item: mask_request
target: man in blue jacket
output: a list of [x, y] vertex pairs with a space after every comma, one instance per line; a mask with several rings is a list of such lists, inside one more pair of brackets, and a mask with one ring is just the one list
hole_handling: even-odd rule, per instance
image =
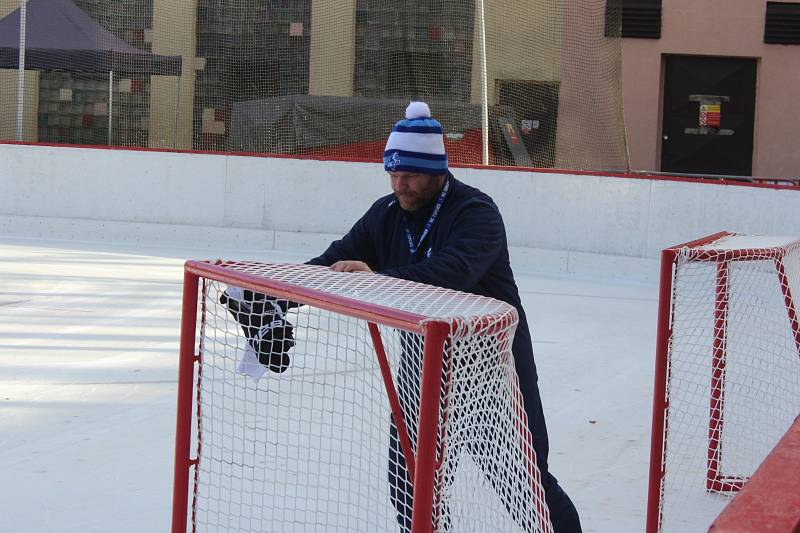
[[[504, 223], [497, 207], [488, 195], [455, 179], [448, 169], [441, 124], [431, 117], [429, 107], [424, 102], [412, 102], [406, 111], [406, 119], [396, 123], [388, 140], [384, 154], [384, 168], [390, 174], [393, 193], [378, 199], [343, 238], [332, 243], [326, 251], [308, 263], [328, 266], [339, 272], [376, 272], [385, 275], [496, 298], [514, 306], [520, 315], [512, 348], [523, 399], [552, 522], [556, 533], [579, 532], [581, 528], [577, 510], [548, 468], [548, 438], [538, 386], [538, 379], [527, 321], [510, 265]], [[393, 499], [401, 526], [405, 529], [410, 523], [409, 482], [402, 463], [400, 468], [391, 465], [389, 475]], [[403, 461], [396, 443], [396, 430], [393, 424], [390, 457], [395, 463]]]

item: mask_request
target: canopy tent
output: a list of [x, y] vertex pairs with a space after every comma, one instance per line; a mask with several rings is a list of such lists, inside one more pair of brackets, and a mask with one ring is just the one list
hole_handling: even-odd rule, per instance
[[[106, 72], [112, 70], [135, 74], [180, 75], [181, 56], [168, 56], [155, 54], [133, 47], [105, 29], [69, 0], [28, 0], [25, 35], [25, 68], [33, 70], [63, 70], [77, 72]], [[20, 19], [21, 7], [0, 20], [0, 68], [18, 68]]]
[[[129, 74], [160, 75], [181, 75], [181, 57], [155, 54], [132, 46], [104, 28], [70, 0], [27, 0], [24, 5], [0, 20], [0, 69], [20, 69], [20, 29], [24, 27], [24, 53], [23, 68], [29, 70], [60, 70], [72, 72], [109, 72], [109, 110], [112, 106], [111, 97], [114, 71]], [[20, 103], [24, 92], [20, 90], [18, 96]], [[111, 123], [111, 111], [109, 111], [109, 123]]]

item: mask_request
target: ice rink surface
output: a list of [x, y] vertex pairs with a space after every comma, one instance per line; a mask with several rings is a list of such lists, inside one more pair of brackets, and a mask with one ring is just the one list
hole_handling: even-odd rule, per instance
[[[216, 258], [261, 260], [272, 262], [302, 262], [308, 254], [272, 251], [261, 253], [65, 241], [0, 238], [0, 481], [0, 531], [8, 533], [71, 532], [158, 532], [170, 530], [179, 330], [183, 260]], [[656, 284], [534, 275], [515, 272], [531, 327], [551, 445], [550, 467], [577, 505], [585, 531], [623, 533], [644, 530], [657, 298]]]

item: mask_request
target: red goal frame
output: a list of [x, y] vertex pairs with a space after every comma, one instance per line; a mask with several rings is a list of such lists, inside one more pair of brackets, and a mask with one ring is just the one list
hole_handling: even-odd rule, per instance
[[[724, 382], [725, 378], [728, 299], [728, 269], [731, 261], [773, 260], [782, 291], [795, 344], [800, 357], [800, 324], [794, 298], [788, 284], [782, 260], [785, 252], [782, 248], [761, 248], [721, 249], [716, 250], [698, 249], [692, 253], [692, 260], [715, 263], [717, 268], [715, 289], [714, 328], [718, 333], [713, 342], [709, 375], [710, 391], [706, 484], [707, 492], [735, 492], [740, 490], [748, 480], [735, 476], [726, 476], [720, 469], [721, 444], [720, 439], [724, 422]], [[672, 335], [673, 312], [672, 303], [673, 283], [677, 258], [680, 250], [698, 248], [736, 233], [720, 232], [696, 240], [664, 249], [661, 255], [656, 356], [651, 437], [651, 445], [646, 527], [647, 533], [655, 533], [659, 531], [661, 520], [660, 500], [662, 483], [665, 475], [665, 442], [668, 423], [666, 416], [669, 405], [667, 395], [667, 384], [669, 380], [669, 348]]]
[[[365, 320], [372, 340], [393, 418], [396, 423], [400, 444], [414, 489], [412, 509], [412, 532], [427, 533], [432, 531], [433, 523], [435, 474], [440, 465], [436, 459], [437, 439], [443, 439], [438, 424], [442, 383], [441, 378], [446, 341], [452, 332], [464, 324], [461, 317], [436, 319], [417, 314], [327, 293], [219, 266], [206, 261], [190, 261], [185, 262], [183, 287], [174, 471], [172, 533], [185, 533], [188, 525], [191, 468], [198, 466], [198, 459], [192, 457], [192, 432], [195, 373], [200, 363], [200, 356], [197, 352], [198, 296], [201, 278], [228, 284], [299, 303]], [[424, 335], [420, 392], [419, 424], [415, 454], [378, 326], [385, 326]], [[529, 472], [538, 480], [534, 449], [522, 446]], [[503, 327], [479, 316], [470, 322], [483, 325], [485, 333], [499, 333]], [[519, 413], [522, 423], [527, 424], [527, 415]], [[541, 516], [547, 516], [547, 509], [542, 509]]]

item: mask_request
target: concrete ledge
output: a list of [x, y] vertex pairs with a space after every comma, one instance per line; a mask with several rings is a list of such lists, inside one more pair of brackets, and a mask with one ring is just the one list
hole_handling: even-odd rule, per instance
[[[318, 255], [334, 240], [341, 236], [336, 234], [295, 232], [239, 228], [92, 220], [0, 215], [0, 234], [9, 238], [53, 241], [100, 242], [123, 244], [132, 249], [137, 246], [175, 248], [198, 252], [193, 258], [214, 256], [244, 259], [258, 257], [271, 250], [290, 252], [300, 261]], [[593, 279], [614, 279], [653, 283], [658, 278], [658, 260], [650, 259], [524, 247], [510, 247], [512, 266], [519, 273], [539, 273]]]

